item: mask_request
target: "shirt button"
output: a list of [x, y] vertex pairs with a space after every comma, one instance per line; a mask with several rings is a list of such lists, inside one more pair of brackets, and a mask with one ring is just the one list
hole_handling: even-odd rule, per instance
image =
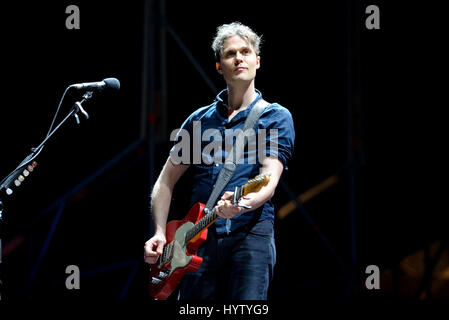
[[215, 166], [218, 167], [220, 165], [217, 163], [215, 163]]

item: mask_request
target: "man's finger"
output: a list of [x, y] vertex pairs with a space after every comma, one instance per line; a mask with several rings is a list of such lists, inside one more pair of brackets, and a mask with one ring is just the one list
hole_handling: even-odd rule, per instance
[[232, 198], [232, 197], [234, 193], [229, 191], [226, 191], [223, 195], [221, 199], [223, 200], [227, 200], [231, 198]]
[[159, 255], [162, 254], [164, 245], [164, 243], [160, 242], [159, 241], [157, 247], [156, 251]]
[[149, 264], [153, 264], [157, 262], [157, 256], [156, 258], [152, 257], [146, 257], [145, 260], [145, 262]]

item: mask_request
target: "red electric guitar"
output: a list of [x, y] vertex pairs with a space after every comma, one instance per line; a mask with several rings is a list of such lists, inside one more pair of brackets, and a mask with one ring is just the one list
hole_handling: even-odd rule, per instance
[[[167, 243], [164, 248], [162, 255], [158, 258], [158, 263], [151, 266], [150, 294], [154, 299], [165, 300], [175, 289], [186, 272], [194, 272], [200, 268], [203, 259], [196, 255], [197, 248], [207, 239], [207, 228], [215, 222], [219, 217], [212, 209], [207, 215], [202, 211], [206, 206], [198, 201], [190, 210], [186, 217], [182, 220], [175, 220], [167, 223], [166, 230], [166, 237]], [[270, 179], [270, 174], [262, 174], [250, 180], [243, 186], [236, 188], [234, 195], [234, 203], [244, 196], [250, 193], [259, 191], [262, 187], [267, 185]]]

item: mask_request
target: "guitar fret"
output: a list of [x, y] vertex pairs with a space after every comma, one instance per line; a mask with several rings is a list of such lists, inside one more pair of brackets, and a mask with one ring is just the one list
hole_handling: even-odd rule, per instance
[[[195, 237], [195, 236], [209, 225], [217, 218], [219, 217], [215, 212], [213, 209], [209, 214], [206, 215], [195, 224], [194, 225], [190, 230], [186, 232], [186, 242], [188, 242]], [[248, 182], [248, 183], [243, 186], [239, 187], [237, 191], [238, 198], [242, 197], [245, 193], [245, 189], [246, 185], [249, 185], [253, 183], [262, 181], [266, 178], [262, 177], [258, 177], [249, 181]]]
[[214, 220], [215, 213], [212, 210], [212, 213], [210, 213], [205, 216], [196, 223], [186, 234], [186, 242], [188, 242], [193, 238], [206, 227], [209, 225], [212, 220]]

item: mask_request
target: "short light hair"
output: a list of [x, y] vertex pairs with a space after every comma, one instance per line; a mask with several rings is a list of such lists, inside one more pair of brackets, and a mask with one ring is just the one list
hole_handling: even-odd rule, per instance
[[213, 40], [212, 47], [215, 55], [216, 61], [219, 61], [223, 53], [224, 42], [229, 38], [236, 35], [246, 39], [252, 46], [256, 53], [256, 55], [260, 55], [260, 47], [262, 40], [262, 36], [257, 35], [252, 29], [245, 25], [239, 22], [233, 22], [229, 24], [224, 24], [218, 27], [216, 34]]

